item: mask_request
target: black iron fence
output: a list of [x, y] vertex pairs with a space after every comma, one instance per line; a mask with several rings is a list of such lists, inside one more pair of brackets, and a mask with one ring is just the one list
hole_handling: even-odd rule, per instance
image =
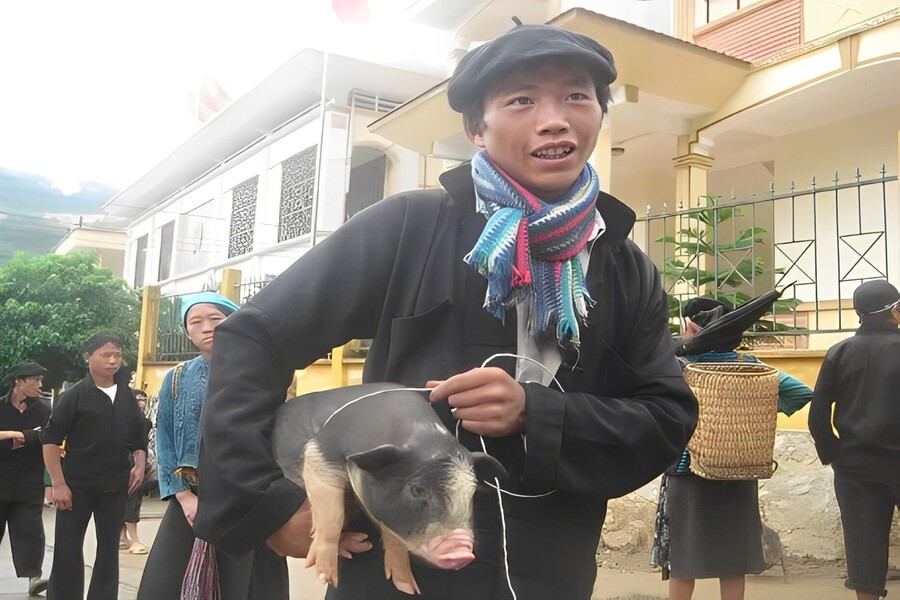
[[678, 316], [682, 302], [699, 295], [715, 295], [736, 305], [774, 288], [784, 289], [783, 300], [776, 305], [774, 320], [751, 335], [807, 336], [810, 332], [831, 333], [853, 330], [859, 322], [842, 311], [841, 299], [849, 299], [860, 282], [879, 278], [900, 281], [900, 212], [896, 176], [888, 176], [883, 165], [876, 178], [864, 180], [859, 170], [846, 182], [836, 174], [826, 187], [814, 178], [809, 188], [799, 191], [792, 182], [788, 193], [776, 194], [773, 183], [765, 196], [742, 201], [714, 196], [699, 198], [697, 206], [639, 218], [632, 232], [632, 239], [649, 254], [659, 269], [670, 297], [671, 316]]
[[183, 295], [174, 295], [160, 298], [159, 309], [159, 316], [157, 326], [157, 360], [163, 362], [177, 362], [189, 360], [200, 354], [188, 338], [183, 328], [181, 320], [181, 306]]

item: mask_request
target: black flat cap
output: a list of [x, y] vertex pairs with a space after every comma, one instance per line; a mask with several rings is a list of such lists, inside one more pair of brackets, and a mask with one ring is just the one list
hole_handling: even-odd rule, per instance
[[900, 299], [900, 294], [896, 288], [886, 280], [876, 280], [862, 283], [854, 292], [853, 297], [853, 302], [854, 308], [859, 315], [866, 315], [879, 313], [887, 310], [893, 307]]
[[734, 307], [718, 299], [707, 297], [696, 297], [685, 302], [682, 308], [682, 316], [693, 319], [697, 314], [721, 308], [723, 315], [732, 311]]
[[[743, 333], [765, 314], [771, 311], [773, 303], [780, 298], [782, 291], [773, 290], [750, 300], [707, 323], [698, 333], [686, 340], [676, 348], [676, 356], [686, 356], [702, 354], [708, 352], [726, 352], [731, 351], [738, 347], [742, 341]], [[719, 301], [718, 306], [710, 311], [703, 311], [695, 314], [694, 318], [699, 319], [701, 315], [711, 312], [720, 312], [729, 305]]]
[[467, 53], [458, 64], [448, 86], [448, 100], [451, 108], [458, 112], [463, 112], [476, 102], [481, 102], [486, 92], [512, 69], [540, 59], [555, 58], [578, 61], [586, 67], [598, 86], [609, 86], [616, 78], [617, 74], [612, 55], [607, 49], [589, 37], [546, 25], [520, 25], [501, 36]]
[[32, 361], [26, 361], [17, 364], [10, 368], [7, 374], [7, 378], [11, 381], [15, 379], [20, 379], [44, 374], [48, 370], [36, 362]]

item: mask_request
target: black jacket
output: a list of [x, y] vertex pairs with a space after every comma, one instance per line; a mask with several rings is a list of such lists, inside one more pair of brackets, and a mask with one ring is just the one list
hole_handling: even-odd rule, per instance
[[113, 488], [127, 482], [130, 470], [128, 454], [136, 450], [146, 450], [147, 444], [144, 428], [144, 419], [130, 388], [117, 377], [118, 385], [114, 401], [96, 386], [90, 374], [64, 392], [55, 402], [49, 422], [42, 434], [42, 443], [60, 445], [66, 439], [66, 454], [62, 461], [63, 474], [69, 486], [83, 484], [100, 485]]
[[[840, 342], [829, 349], [820, 370], [810, 407], [808, 425], [822, 464], [833, 464], [835, 469], [844, 469], [864, 479], [887, 482], [900, 482], [900, 330], [890, 324], [864, 322], [853, 337]], [[833, 420], [838, 436], [832, 431], [832, 404], [834, 408]]]
[[43, 480], [44, 466], [39, 431], [46, 425], [50, 415], [50, 404], [45, 398], [26, 398], [27, 409], [22, 413], [12, 405], [11, 391], [4, 397], [0, 397], [0, 430], [24, 432], [24, 446], [14, 449], [13, 440], [0, 440], [0, 502], [19, 501], [41, 501], [43, 497]]
[[[295, 263], [217, 329], [208, 392], [201, 419], [200, 502], [195, 532], [227, 550], [240, 551], [263, 541], [289, 518], [305, 498], [302, 491], [283, 477], [270, 452], [270, 437], [274, 416], [293, 373], [353, 338], [373, 338], [364, 372], [365, 382], [392, 381], [415, 387], [476, 367], [496, 352], [516, 352], [515, 315], [508, 313], [505, 325], [482, 308], [487, 282], [461, 261], [481, 233], [486, 217], [475, 212], [474, 191], [468, 164], [442, 175], [443, 190], [415, 191], [390, 197], [358, 214]], [[565, 394], [536, 384], [525, 384], [527, 455], [520, 436], [487, 440], [489, 452], [504, 461], [511, 474], [510, 490], [524, 494], [555, 493], [539, 500], [504, 499], [511, 563], [519, 598], [588, 598], [596, 574], [595, 553], [608, 499], [628, 493], [654, 478], [678, 457], [694, 429], [697, 405], [675, 358], [667, 321], [667, 300], [653, 263], [627, 238], [635, 213], [614, 198], [602, 193], [597, 203], [608, 229], [592, 246], [587, 289], [596, 302], [581, 336], [581, 352], [575, 370], [559, 370]], [[349, 571], [344, 571], [339, 592], [351, 598]], [[435, 570], [413, 567], [421, 587]], [[477, 438], [463, 431], [461, 440], [472, 449], [480, 449]], [[458, 578], [475, 577], [478, 570], [471, 565], [451, 576]], [[435, 405], [448, 427], [454, 423], [444, 403]], [[341, 568], [362, 568], [358, 556]]]

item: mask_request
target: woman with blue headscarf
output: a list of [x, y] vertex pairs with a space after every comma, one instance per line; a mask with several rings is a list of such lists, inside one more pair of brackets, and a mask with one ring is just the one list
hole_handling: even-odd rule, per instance
[[[200, 356], [177, 366], [167, 373], [160, 388], [157, 418], [157, 455], [160, 496], [171, 499], [145, 568], [138, 593], [138, 600], [156, 600], [164, 598], [180, 598], [184, 578], [195, 542], [193, 526], [198, 504], [196, 492], [201, 410], [206, 391], [215, 328], [239, 307], [231, 301], [214, 292], [202, 292], [183, 297], [181, 308], [181, 321], [188, 338], [200, 352]], [[287, 591], [288, 579], [285, 563], [267, 547], [262, 547], [241, 556], [216, 554], [222, 600], [273, 597], [274, 589]]]

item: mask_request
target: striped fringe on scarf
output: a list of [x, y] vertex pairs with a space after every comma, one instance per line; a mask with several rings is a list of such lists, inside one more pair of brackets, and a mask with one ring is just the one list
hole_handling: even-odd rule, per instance
[[597, 175], [590, 165], [586, 165], [578, 179], [567, 194], [557, 202], [545, 203], [519, 185], [492, 163], [485, 152], [481, 150], [472, 160], [472, 171], [476, 195], [480, 202], [480, 209], [488, 218], [488, 222], [471, 252], [463, 260], [487, 279], [488, 284], [484, 307], [497, 318], [504, 320], [506, 307], [528, 297], [533, 302], [529, 330], [536, 338], [552, 330], [560, 343], [570, 341], [577, 346], [579, 342], [579, 320], [583, 321], [593, 303], [585, 287], [584, 275], [578, 255], [589, 239], [597, 220], [596, 203], [599, 187]]

